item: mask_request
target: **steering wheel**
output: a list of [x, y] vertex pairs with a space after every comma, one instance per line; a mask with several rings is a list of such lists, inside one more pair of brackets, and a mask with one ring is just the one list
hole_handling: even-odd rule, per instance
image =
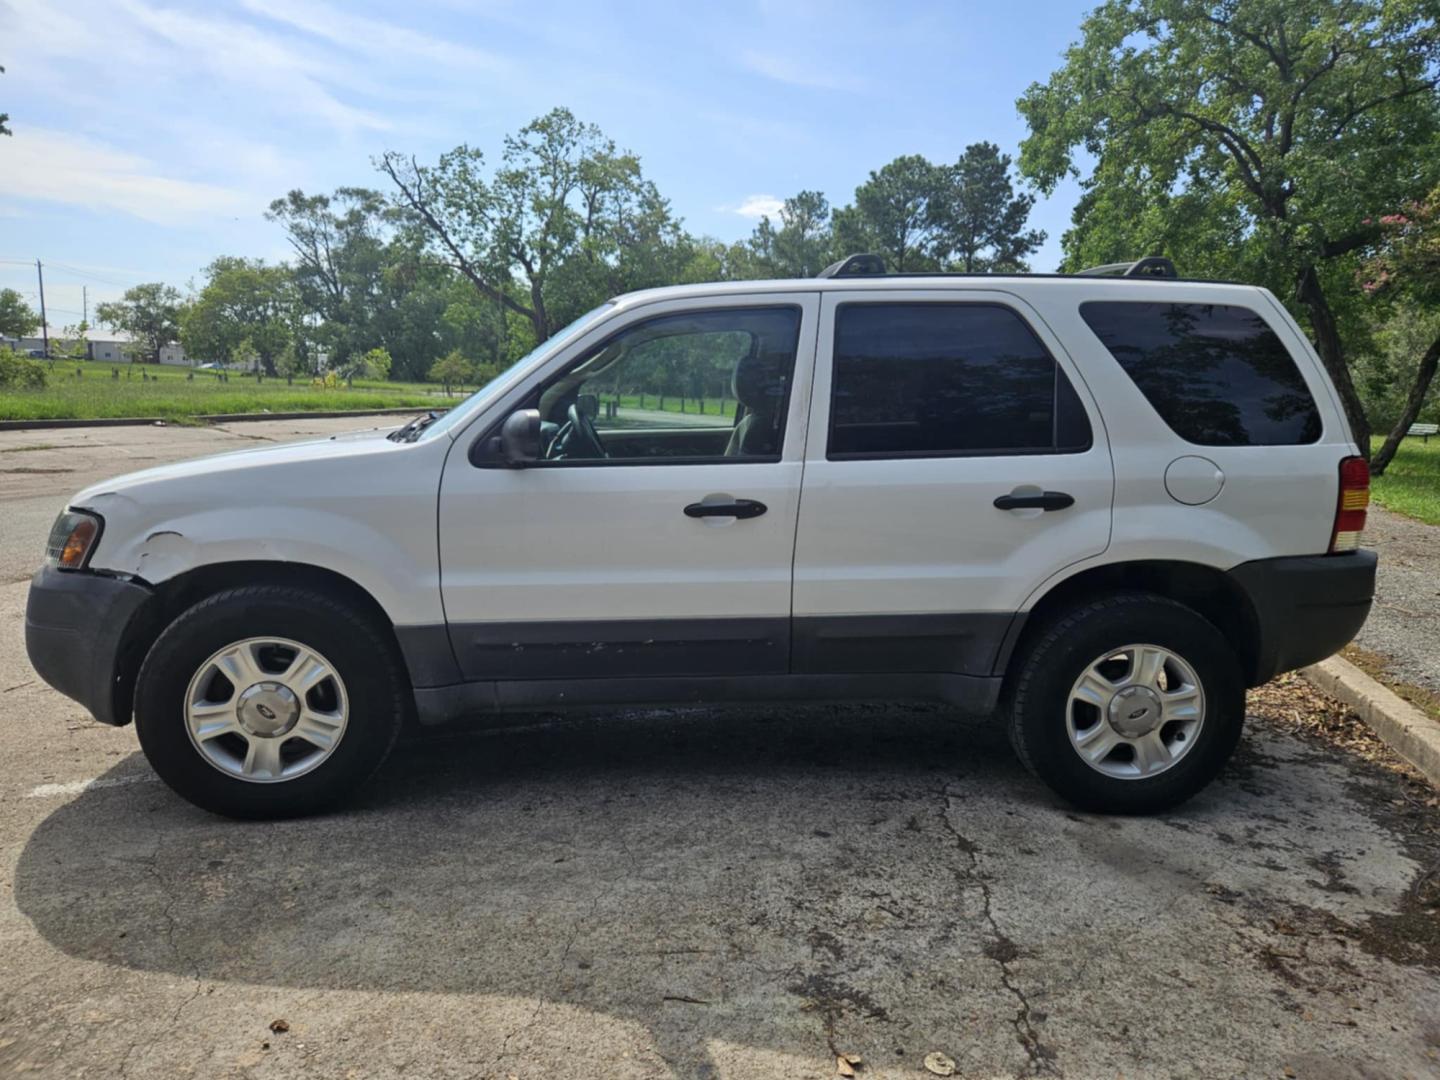
[[567, 410], [567, 422], [556, 436], [552, 444], [556, 451], [553, 456], [562, 459], [578, 458], [585, 459], [608, 458], [609, 454], [605, 449], [591, 418], [579, 409], [578, 403], [572, 403]]

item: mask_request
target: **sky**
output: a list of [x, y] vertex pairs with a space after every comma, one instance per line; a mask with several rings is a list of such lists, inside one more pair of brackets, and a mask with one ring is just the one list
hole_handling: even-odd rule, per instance
[[[1050, 0], [848, 3], [843, 0], [750, 0], [722, 4], [517, 0], [408, 0], [404, 4], [331, 0], [0, 0], [0, 105], [14, 134], [0, 140], [0, 283], [36, 300], [35, 259], [43, 260], [51, 326], [76, 324], [86, 298], [90, 308], [139, 282], [201, 283], [203, 266], [220, 253], [282, 261], [289, 253], [280, 229], [263, 218], [268, 203], [295, 187], [314, 193], [345, 185], [386, 187], [371, 159], [392, 148], [428, 161], [465, 142], [498, 161], [504, 135], [561, 104], [635, 154], [690, 231], [730, 241], [742, 238], [785, 197], [803, 189], [821, 189], [838, 208], [872, 170], [905, 153], [950, 162], [970, 143], [989, 139], [1014, 156], [1026, 131], [1014, 101], [1056, 67], [1091, 3]], [[1053, 271], [1078, 189], [1069, 183], [1035, 205], [1030, 224], [1050, 234], [1032, 268]]]

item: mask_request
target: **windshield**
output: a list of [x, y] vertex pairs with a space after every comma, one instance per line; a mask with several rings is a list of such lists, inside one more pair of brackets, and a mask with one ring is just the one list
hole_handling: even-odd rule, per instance
[[517, 369], [527, 367], [539, 357], [551, 353], [613, 307], [613, 302], [608, 301], [576, 319], [547, 339], [478, 389], [468, 397], [422, 429], [416, 441], [428, 440], [440, 433], [448, 433], [462, 425], [480, 409], [489, 402]]

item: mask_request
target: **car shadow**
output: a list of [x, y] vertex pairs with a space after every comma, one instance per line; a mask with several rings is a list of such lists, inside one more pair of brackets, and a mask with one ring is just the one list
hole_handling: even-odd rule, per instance
[[[1119, 822], [1070, 814], [1016, 764], [998, 722], [959, 720], [940, 708], [891, 706], [636, 711], [524, 722], [512, 727], [407, 738], [352, 807], [325, 817], [277, 823], [235, 823], [198, 811], [155, 782], [94, 787], [58, 808], [34, 830], [16, 865], [15, 902], [47, 942], [78, 959], [195, 979], [298, 988], [498, 995], [535, 1002], [533, 1029], [507, 1038], [502, 1055], [546, 1037], [543, 1009], [562, 1005], [642, 1024], [665, 1061], [681, 1075], [710, 1073], [713, 1040], [822, 1059], [838, 1045], [897, 1061], [923, 1055], [925, 1038], [954, 1028], [963, 1007], [973, 1060], [1022, 1072], [1048, 1053], [1037, 1035], [1018, 1031], [1009, 967], [1018, 953], [990, 912], [991, 882], [1023, 860], [1043, 883], [1048, 844], [1062, 828], [1098, 838]], [[1115, 833], [1095, 850], [1124, 885], [1125, 875], [1155, 875]], [[1193, 821], [1237, 812], [1234, 790], [1200, 797], [1186, 809]], [[106, 774], [117, 779], [147, 772], [137, 753]]]

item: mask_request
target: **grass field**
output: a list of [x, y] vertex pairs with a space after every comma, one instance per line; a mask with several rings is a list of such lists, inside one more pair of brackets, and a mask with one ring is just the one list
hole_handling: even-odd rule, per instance
[[[1386, 508], [1431, 524], [1440, 525], [1440, 438], [1432, 436], [1427, 445], [1419, 438], [1405, 438], [1383, 476], [1373, 478], [1372, 494], [1375, 501]], [[1378, 437], [1372, 441], [1373, 448], [1378, 449], [1383, 440]]]
[[265, 412], [336, 411], [418, 407], [425, 408], [445, 407], [447, 400], [439, 386], [431, 384], [357, 380], [354, 386], [318, 387], [298, 378], [292, 386], [283, 379], [267, 378], [262, 382], [232, 372], [223, 383], [216, 372], [196, 370], [191, 380], [189, 368], [95, 362], [55, 363], [49, 370], [49, 385], [44, 390], [0, 390], [0, 419], [72, 419], [155, 417], [178, 420], [205, 414]]
[[[737, 402], [733, 399], [711, 399], [682, 398], [671, 396], [661, 398], [653, 394], [643, 396], [633, 395], [620, 395], [618, 399], [620, 407], [646, 410], [734, 417]], [[613, 394], [603, 394], [599, 396], [602, 403], [617, 400]]]

